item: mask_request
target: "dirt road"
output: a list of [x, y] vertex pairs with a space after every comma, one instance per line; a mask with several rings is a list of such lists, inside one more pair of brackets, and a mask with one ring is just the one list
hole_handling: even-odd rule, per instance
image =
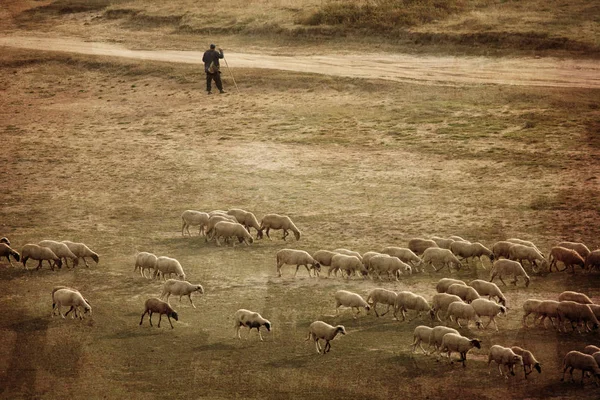
[[[600, 63], [593, 60], [561, 60], [553, 58], [493, 58], [481, 57], [419, 56], [403, 54], [372, 54], [313, 56], [286, 56], [259, 54], [236, 53], [226, 51], [226, 59], [231, 67], [240, 68], [262, 68], [314, 73], [357, 78], [376, 79], [427, 84], [491, 84], [589, 88], [600, 88]], [[0, 37], [0, 45], [28, 49], [78, 53], [92, 55], [123, 57], [144, 60], [150, 60], [185, 63], [201, 63], [202, 52], [192, 51], [173, 51], [165, 50], [157, 51], [131, 50], [118, 45], [99, 42], [87, 42], [72, 38], [47, 38], [16, 36]]]

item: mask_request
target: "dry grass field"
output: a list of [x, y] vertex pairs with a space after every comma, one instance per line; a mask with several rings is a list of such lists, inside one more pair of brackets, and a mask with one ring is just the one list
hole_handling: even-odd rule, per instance
[[[600, 179], [599, 94], [597, 89], [473, 84], [442, 85], [397, 83], [375, 79], [355, 79], [263, 69], [234, 69], [240, 92], [236, 93], [229, 74], [223, 74], [228, 95], [205, 95], [204, 74], [198, 66], [5, 48], [0, 51], [0, 135], [2, 139], [0, 231], [18, 252], [26, 244], [46, 239], [83, 241], [100, 254], [100, 264], [52, 271], [29, 262], [28, 270], [0, 259], [0, 399], [102, 398], [315, 399], [466, 398], [599, 398], [600, 389], [587, 379], [585, 384], [560, 382], [562, 357], [569, 351], [600, 342], [598, 332], [580, 334], [521, 327], [521, 305], [526, 298], [555, 299], [562, 290], [581, 290], [600, 303], [600, 274], [531, 274], [531, 286], [503, 286], [510, 307], [506, 318], [498, 318], [499, 330], [461, 329], [462, 334], [483, 339], [483, 348], [469, 353], [466, 367], [411, 352], [412, 332], [420, 324], [432, 325], [429, 319], [401, 322], [371, 314], [354, 319], [349, 309], [335, 316], [333, 294], [341, 288], [365, 295], [374, 287], [414, 291], [430, 299], [441, 276], [489, 279], [489, 261], [462, 271], [415, 274], [397, 282], [327, 277], [309, 278], [303, 269], [293, 279], [293, 267], [285, 267], [281, 279], [275, 274], [275, 253], [284, 247], [312, 251], [342, 247], [364, 252], [390, 246], [405, 246], [410, 238], [457, 235], [490, 246], [498, 240], [515, 236], [535, 242], [545, 252], [561, 240], [581, 241], [595, 249], [600, 247]], [[132, 27], [104, 17], [112, 8], [141, 8], [146, 13], [170, 14], [156, 2], [97, 2], [99, 8], [39, 17], [40, 7], [77, 3], [76, 1], [8, 1], [4, 13], [10, 17], [1, 34], [67, 35], [150, 48], [204, 47], [212, 38], [205, 32], [162, 35], [172, 27]], [[302, 232], [300, 241], [282, 241], [280, 231], [249, 246], [217, 246], [197, 236], [181, 237], [181, 213], [187, 209], [207, 210], [245, 208], [259, 217], [272, 212], [290, 215]], [[194, 296], [197, 309], [172, 297], [170, 301], [181, 317], [172, 330], [165, 320], [160, 327], [138, 326], [146, 298], [161, 294], [162, 284], [133, 273], [135, 255], [142, 250], [179, 259], [190, 282], [203, 284], [206, 294]], [[503, 379], [487, 361], [487, 351], [494, 344], [529, 348], [542, 364], [542, 373]], [[92, 302], [93, 315], [81, 321], [51, 317], [51, 289], [59, 284], [76, 287]], [[239, 307], [258, 311], [274, 325], [261, 343], [254, 331], [244, 340], [235, 339], [232, 316]], [[345, 325], [348, 334], [333, 341], [331, 353], [317, 356], [312, 343], [304, 341], [309, 323], [318, 320]], [[239, 49], [268, 43], [270, 36], [249, 37], [229, 31], [218, 34], [219, 41], [227, 39]], [[207, 11], [183, 1], [167, 6], [197, 16]], [[287, 49], [291, 54], [311, 52], [309, 42], [296, 41]], [[493, 12], [482, 8], [449, 18], [459, 20]], [[255, 1], [255, 11], [271, 12], [271, 2]], [[277, 9], [294, 8], [295, 2], [280, 0]], [[323, 45], [331, 49], [343, 39], [335, 38]], [[438, 29], [450, 23], [448, 19], [432, 23]], [[348, 38], [340, 52], [353, 48]], [[539, 11], [540, 18], [554, 11]]]

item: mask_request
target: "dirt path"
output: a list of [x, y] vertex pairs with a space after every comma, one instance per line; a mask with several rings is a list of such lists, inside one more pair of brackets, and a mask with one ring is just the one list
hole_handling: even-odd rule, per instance
[[[504, 58], [432, 56], [418, 56], [402, 54], [376, 54], [313, 56], [285, 56], [226, 52], [226, 59], [232, 68], [262, 68], [314, 73], [357, 78], [377, 79], [428, 84], [491, 84], [591, 88], [600, 88], [600, 63], [593, 60], [561, 60], [553, 58]], [[130, 50], [118, 45], [99, 42], [87, 42], [71, 38], [45, 38], [16, 36], [0, 37], [0, 46], [6, 46], [27, 49], [44, 50], [160, 61], [201, 64], [202, 52], [192, 51], [158, 51]]]

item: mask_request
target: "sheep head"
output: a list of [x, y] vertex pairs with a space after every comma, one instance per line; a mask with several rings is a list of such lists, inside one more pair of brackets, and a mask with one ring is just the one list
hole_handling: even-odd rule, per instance
[[339, 326], [336, 326], [336, 334], [340, 333], [341, 334], [345, 335], [346, 333], [345, 327], [341, 325], [337, 325]]
[[258, 230], [257, 231], [256, 239], [262, 239], [263, 237], [263, 233], [262, 229]]
[[301, 232], [299, 231], [295, 232], [294, 231], [294, 235], [297, 241], [300, 240]]
[[201, 293], [202, 294], [204, 294], [204, 290], [202, 286], [200, 285], [196, 285], [196, 289], [195, 287], [194, 291], [197, 291]]
[[539, 373], [541, 373], [541, 365], [539, 362], [535, 364], [534, 367], [538, 372]]
[[263, 325], [264, 325], [268, 332], [269, 331], [270, 333], [271, 327], [271, 323], [269, 321], [265, 321]]
[[471, 345], [476, 348], [481, 349], [481, 340], [477, 339], [473, 339], [471, 340], [470, 341]]
[[173, 311], [169, 313], [168, 316], [176, 320], [177, 322], [178, 320], [178, 316], [177, 312]]

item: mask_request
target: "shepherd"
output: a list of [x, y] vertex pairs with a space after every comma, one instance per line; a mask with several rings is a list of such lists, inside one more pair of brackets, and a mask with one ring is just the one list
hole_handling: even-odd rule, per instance
[[210, 44], [210, 49], [205, 52], [202, 60], [204, 63], [206, 75], [207, 91], [209, 95], [212, 94], [211, 89], [211, 83], [213, 79], [221, 94], [226, 92], [223, 89], [222, 82], [220, 76], [220, 69], [219, 60], [224, 58], [223, 50], [219, 47], [216, 51], [216, 44]]

